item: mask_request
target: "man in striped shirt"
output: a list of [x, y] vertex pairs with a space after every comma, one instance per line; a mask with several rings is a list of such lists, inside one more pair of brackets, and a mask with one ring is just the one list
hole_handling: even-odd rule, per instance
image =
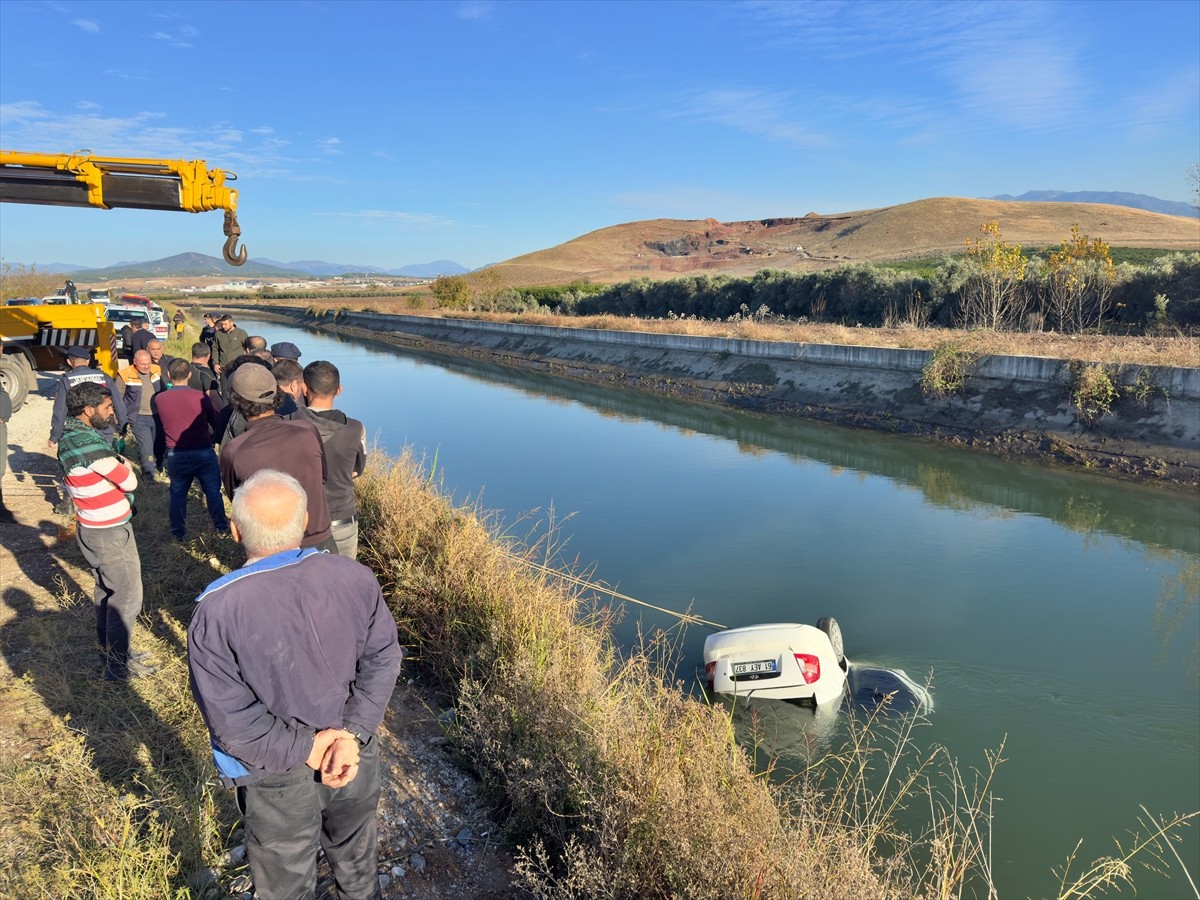
[[97, 620], [97, 636], [106, 658], [104, 679], [116, 681], [152, 673], [154, 669], [132, 656], [131, 639], [136, 619], [142, 608], [143, 590], [139, 555], [131, 522], [133, 492], [137, 486], [136, 472], [99, 433], [115, 423], [112, 392], [102, 384], [84, 382], [71, 386], [67, 393], [67, 418], [58, 447], [58, 458], [65, 476], [65, 485], [76, 509], [78, 545], [95, 578], [94, 598]]

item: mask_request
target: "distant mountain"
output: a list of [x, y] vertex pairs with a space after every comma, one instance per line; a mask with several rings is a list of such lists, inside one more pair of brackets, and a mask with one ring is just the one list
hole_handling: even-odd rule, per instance
[[451, 260], [442, 260], [390, 269], [363, 264], [345, 264], [314, 260], [282, 262], [266, 258], [251, 258], [241, 267], [230, 266], [222, 259], [198, 253], [184, 253], [162, 259], [142, 262], [123, 262], [100, 268], [58, 263], [37, 266], [37, 271], [49, 274], [86, 274], [89, 279], [104, 280], [180, 276], [219, 276], [231, 279], [273, 277], [327, 277], [359, 274], [400, 276], [422, 278], [466, 273], [470, 270]]
[[386, 274], [399, 276], [420, 277], [435, 277], [441, 275], [458, 275], [468, 273], [469, 269], [451, 260], [438, 260], [423, 264], [413, 264], [396, 269], [387, 270]]
[[379, 274], [422, 278], [466, 273], [470, 270], [451, 260], [437, 260], [429, 263], [408, 265], [400, 268], [386, 269], [372, 265], [332, 263], [319, 260], [303, 260], [283, 262], [265, 258], [251, 259], [250, 262], [277, 267], [291, 271], [324, 277], [352, 274]]
[[1069, 202], [1107, 204], [1129, 207], [1170, 215], [1194, 218], [1200, 216], [1200, 210], [1186, 202], [1164, 200], [1146, 195], [1122, 192], [1109, 192], [1089, 191], [1071, 192], [1048, 190], [1044, 191], [1029, 191], [1019, 196], [1001, 195], [987, 198], [1000, 201]]
[[270, 266], [289, 271], [302, 273], [318, 276], [338, 276], [352, 273], [385, 274], [385, 270], [379, 267], [362, 264], [347, 264], [331, 263], [319, 260], [303, 260], [288, 262], [281, 262], [266, 258], [254, 258], [248, 262]]
[[179, 276], [218, 276], [233, 279], [243, 279], [249, 277], [276, 277], [301, 275], [306, 273], [291, 271], [277, 266], [251, 261], [240, 267], [231, 266], [222, 259], [197, 253], [184, 253], [158, 260], [121, 264], [98, 269], [86, 270], [89, 279], [106, 280]]
[[35, 267], [37, 272], [41, 274], [67, 274], [94, 271], [91, 267], [73, 264], [56, 263], [44, 264], [38, 263]]

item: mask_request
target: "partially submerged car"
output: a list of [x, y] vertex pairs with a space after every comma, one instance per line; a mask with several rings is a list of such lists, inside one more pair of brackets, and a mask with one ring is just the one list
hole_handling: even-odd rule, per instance
[[741, 696], [810, 702], [819, 705], [841, 700], [846, 690], [848, 664], [845, 658], [840, 628], [832, 617], [823, 617], [816, 626], [791, 623], [763, 624], [725, 630], [708, 636], [704, 645], [705, 676], [709, 689], [717, 693]]
[[764, 624], [731, 629], [709, 635], [704, 644], [705, 679], [710, 692], [747, 700], [778, 699], [821, 707], [845, 700], [854, 707], [869, 711], [884, 705], [892, 712], [929, 712], [934, 702], [928, 690], [911, 679], [903, 670], [851, 663], [846, 658], [841, 630], [836, 620], [825, 616], [814, 626], [791, 623]]

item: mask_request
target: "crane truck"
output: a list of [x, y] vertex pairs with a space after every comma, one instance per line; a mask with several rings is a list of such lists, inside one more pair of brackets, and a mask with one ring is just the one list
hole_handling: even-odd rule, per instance
[[[0, 202], [63, 206], [204, 212], [219, 209], [225, 211], [223, 258], [232, 266], [242, 265], [248, 257], [246, 246], [237, 247], [241, 232], [237, 219], [237, 191], [225, 185], [237, 175], [208, 167], [204, 161], [195, 161], [94, 156], [90, 151], [56, 155], [0, 150]], [[14, 412], [25, 401], [37, 369], [59, 369], [63, 349], [72, 346], [94, 347], [98, 367], [113, 375], [117, 368], [115, 333], [103, 303], [69, 304], [63, 305], [0, 305], [0, 386], [11, 396]]]

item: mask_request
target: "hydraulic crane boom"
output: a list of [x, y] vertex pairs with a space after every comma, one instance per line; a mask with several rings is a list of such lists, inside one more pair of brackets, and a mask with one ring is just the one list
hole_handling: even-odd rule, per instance
[[97, 157], [86, 151], [59, 155], [0, 150], [0, 201], [44, 205], [186, 211], [193, 213], [225, 209], [223, 258], [231, 265], [243, 265], [248, 255], [244, 245], [238, 250], [237, 243], [241, 233], [236, 216], [237, 190], [225, 186], [225, 182], [236, 180], [236, 175], [217, 169], [209, 169], [204, 161]]

